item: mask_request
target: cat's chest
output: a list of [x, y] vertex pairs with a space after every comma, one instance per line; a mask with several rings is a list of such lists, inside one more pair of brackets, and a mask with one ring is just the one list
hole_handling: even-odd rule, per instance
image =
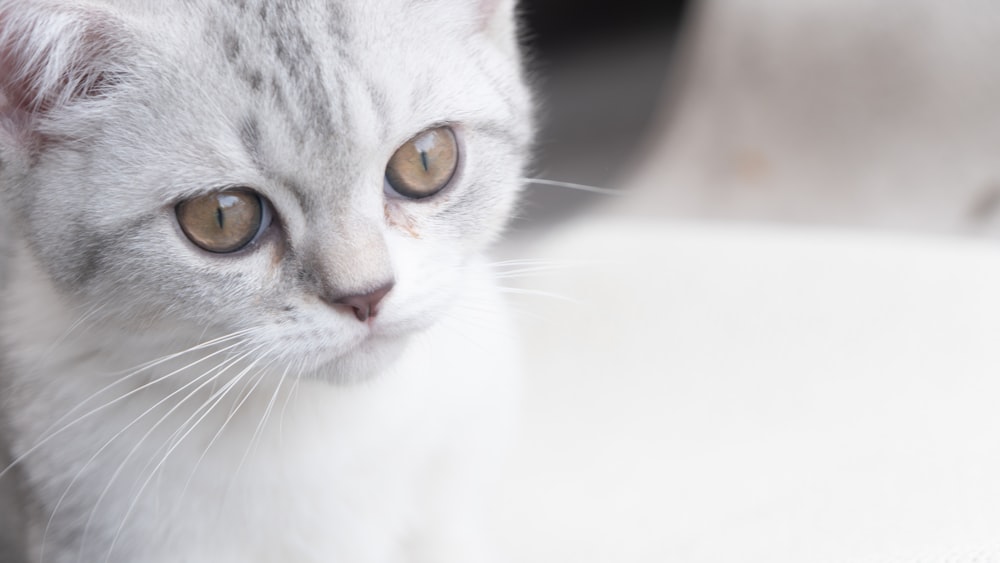
[[[90, 435], [76, 434], [54, 441], [41, 453], [52, 460], [47, 466], [71, 469], [43, 478], [57, 484], [46, 504], [62, 504], [56, 520], [69, 528], [74, 514], [88, 514], [89, 522], [76, 531], [89, 537], [85, 545], [96, 557], [113, 549], [141, 560], [156, 553], [191, 554], [182, 560], [245, 563], [349, 561], [359, 563], [393, 563], [405, 560], [408, 538], [421, 530], [451, 466], [466, 464], [480, 446], [493, 450], [508, 423], [516, 384], [510, 339], [493, 329], [479, 331], [466, 324], [445, 322], [414, 339], [392, 370], [372, 381], [347, 388], [306, 380], [271, 390], [257, 389], [244, 400], [235, 400], [206, 412], [211, 386], [183, 408], [173, 411], [150, 395], [138, 404], [102, 412]], [[144, 545], [131, 544], [131, 537], [156, 537]], [[92, 459], [83, 467], [73, 459]], [[155, 535], [140, 531], [155, 526]], [[112, 547], [115, 534], [122, 539]]]
[[[373, 427], [342, 428], [331, 433], [329, 423], [344, 421], [337, 416], [324, 419], [303, 413], [286, 418], [284, 430], [277, 425], [245, 445], [234, 440], [204, 462], [193, 490], [178, 508], [190, 517], [172, 519], [178, 535], [200, 545], [194, 552], [201, 554], [218, 552], [219, 556], [234, 557], [233, 548], [238, 545], [240, 552], [232, 561], [272, 562], [353, 561], [390, 562], [401, 561], [400, 544], [414, 526], [414, 515], [420, 512], [421, 495], [427, 475], [443, 452], [441, 447], [427, 447], [426, 430], [419, 418]], [[365, 420], [354, 419], [360, 426]], [[174, 487], [183, 480], [173, 480]]]
[[[284, 562], [341, 561], [391, 563], [410, 560], [406, 555], [409, 539], [423, 529], [449, 466], [465, 464], [472, 453], [460, 443], [470, 434], [496, 447], [495, 439], [510, 408], [512, 373], [496, 374], [492, 369], [454, 370], [446, 348], [417, 343], [416, 351], [400, 360], [399, 371], [382, 381], [344, 393], [323, 384], [304, 384], [290, 394], [271, 403], [271, 420], [259, 431], [250, 417], [240, 422], [241, 427], [225, 442], [199, 472], [198, 488], [183, 511], [201, 516], [195, 520], [177, 519], [187, 537], [199, 538], [209, 553], [217, 543], [221, 553], [231, 554], [234, 542], [245, 550], [235, 561]], [[455, 403], [455, 392], [465, 399]], [[506, 363], [497, 358], [494, 368]]]

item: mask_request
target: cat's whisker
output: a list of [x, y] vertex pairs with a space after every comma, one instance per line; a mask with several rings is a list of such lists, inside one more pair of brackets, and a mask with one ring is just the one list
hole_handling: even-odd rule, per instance
[[[173, 353], [118, 373], [124, 374], [113, 382], [103, 387], [86, 398], [52, 424], [43, 434], [46, 434], [95, 398], [105, 393], [115, 386], [164, 363], [195, 351], [199, 351], [213, 346], [239, 338], [258, 329], [254, 328], [242, 330], [195, 345], [179, 352]], [[186, 369], [202, 360], [198, 360], [180, 370]], [[217, 354], [212, 354], [203, 359], [212, 357]], [[162, 381], [163, 377], [155, 382]]]
[[577, 264], [567, 263], [541, 263], [537, 264], [508, 265], [504, 267], [493, 267], [493, 273], [498, 274], [505, 274], [513, 272], [526, 271], [536, 271], [559, 270], [573, 267]]
[[486, 262], [485, 265], [489, 267], [493, 267], [511, 265], [529, 265], [550, 263], [551, 261], [546, 259], [526, 258], [514, 259], [502, 260], [490, 262]]
[[[268, 406], [261, 420], [258, 424], [239, 463], [233, 475], [234, 479], [230, 481], [230, 486], [227, 490], [223, 498], [223, 505], [231, 492], [231, 487], [236, 477], [240, 475], [246, 462], [249, 457], [254, 444], [264, 425], [271, 408], [277, 396], [278, 388], [276, 387], [269, 402]], [[267, 369], [278, 359], [276, 357], [260, 369], [261, 373], [253, 387], [250, 391], [245, 399], [241, 402], [240, 407], [250, 396], [257, 388], [259, 384], [267, 375]]]
[[486, 328], [490, 328], [486, 324], [482, 323], [470, 322], [470, 320], [461, 318], [454, 316], [449, 313], [444, 313], [442, 317], [456, 322], [455, 324], [447, 326], [447, 329], [458, 338], [465, 341], [470, 345], [480, 350], [486, 349], [482, 342], [474, 338], [468, 330], [463, 330], [467, 327], [471, 326], [481, 331]]
[[[226, 419], [227, 423], [232, 418], [239, 409], [246, 401], [253, 392], [256, 387], [253, 377], [246, 377], [243, 383], [243, 386], [235, 396], [235, 400], [231, 406]], [[263, 357], [273, 352], [273, 348], [268, 350], [269, 351], [260, 356]], [[252, 383], [254, 387], [250, 387]], [[248, 387], [250, 388], [248, 392]]]
[[[251, 398], [253, 394], [259, 386], [268, 375], [268, 368], [276, 362], [278, 358], [274, 357], [258, 370], [257, 375], [245, 378], [247, 382], [253, 383], [248, 392], [246, 389], [247, 385], [236, 395], [237, 399], [235, 406], [231, 409], [208, 445], [199, 461], [200, 462], [208, 450], [223, 433], [225, 429], [247, 401]], [[277, 347], [272, 347], [245, 370], [247, 373], [262, 359], [276, 351]], [[234, 474], [235, 475], [239, 473], [238, 469]]]
[[[457, 324], [469, 325], [478, 328], [488, 328], [487, 319], [473, 318], [463, 318], [453, 314], [449, 311], [445, 311], [441, 313], [441, 317], [453, 321]], [[494, 315], [493, 311], [485, 309], [476, 309], [469, 307], [464, 310], [480, 313], [485, 317], [490, 315]], [[485, 321], [482, 323], [478, 322], [480, 321]]]
[[[223, 434], [225, 429], [230, 421], [235, 415], [238, 409], [231, 411], [205, 447], [192, 467], [188, 477], [185, 481], [180, 493], [177, 497], [177, 507], [180, 507], [184, 498], [201, 465], [211, 449], [218, 440]], [[225, 397], [232, 388], [235, 387], [235, 382], [229, 389], [225, 389], [221, 396], [210, 406], [208, 406], [211, 401], [206, 401], [206, 403], [200, 407], [196, 413], [207, 406], [209, 411], [214, 409]], [[172, 448], [180, 440], [171, 440], [168, 449]], [[156, 451], [151, 461], [160, 450], [161, 448]], [[239, 375], [234, 379], [243, 379]], [[179, 433], [183, 429], [178, 429]]]
[[97, 303], [89, 308], [84, 314], [80, 316], [49, 346], [44, 356], [46, 358], [52, 357], [54, 351], [60, 347], [70, 336], [88, 320], [109, 305], [109, 300]]
[[286, 395], [279, 417], [279, 441], [284, 444], [284, 422], [287, 409], [291, 400], [296, 397], [299, 389], [302, 378], [302, 372], [303, 362], [299, 359], [296, 376], [293, 379], [292, 388]]
[[[217, 385], [221, 375], [237, 364], [252, 356], [265, 345], [261, 344], [251, 350], [242, 353], [235, 357], [228, 358], [221, 364], [214, 369], [218, 371], [208, 383], [213, 387], [208, 391], [209, 397], [204, 403], [194, 410], [192, 414], [168, 436], [164, 443], [152, 453], [149, 460], [139, 473], [145, 473], [153, 463], [153, 460], [157, 458], [160, 452], [172, 448], [180, 439], [180, 435], [185, 432], [188, 424], [213, 402], [216, 397], [223, 397], [231, 389], [222, 390], [218, 389]], [[244, 370], [228, 380], [225, 385], [232, 383], [233, 388], [242, 380], [246, 370]]]
[[265, 409], [262, 419], [255, 431], [251, 439], [251, 446], [255, 448], [255, 444], [263, 435], [264, 429], [272, 413], [273, 409], [280, 394], [283, 385], [286, 379], [289, 369], [287, 365], [284, 370]]
[[544, 259], [510, 259], [512, 260], [507, 260], [492, 262], [488, 262], [484, 264], [487, 267], [492, 269], [512, 266], [517, 267], [547, 265], [559, 265], [573, 262], [565, 261], [556, 261]]
[[540, 320], [544, 318], [536, 313], [521, 308], [509, 303], [505, 303], [503, 308], [484, 306], [479, 306], [472, 303], [455, 304], [456, 309], [493, 316], [507, 312], [528, 318]]
[[526, 184], [543, 186], [560, 187], [584, 192], [616, 197], [623, 196], [622, 192], [618, 190], [598, 187], [583, 184], [567, 182], [536, 178], [522, 178], [521, 181]]
[[544, 297], [573, 303], [579, 305], [584, 305], [581, 301], [567, 296], [545, 291], [501, 286], [497, 288], [503, 293], [507, 293], [517, 295], [533, 296]]
[[531, 277], [536, 277], [545, 274], [550, 273], [557, 268], [525, 268], [520, 270], [514, 270], [507, 272], [498, 273], [493, 277], [496, 279], [501, 279], [505, 280], [512, 279], [519, 279]]
[[29, 456], [63, 433], [91, 417], [153, 386], [217, 355], [243, 344], [236, 343], [192, 362], [165, 375], [148, 382], [93, 409], [55, 430], [54, 429], [74, 413], [95, 398], [109, 391], [115, 386], [136, 375], [131, 374], [104, 387], [90, 396], [57, 420], [42, 433], [43, 437], [38, 443], [19, 455], [6, 466], [0, 473], [0, 478], [4, 477], [10, 470]]
[[[253, 354], [253, 351], [259, 349], [259, 346], [253, 350], [240, 352], [235, 355], [229, 355], [218, 365], [214, 367], [211, 371], [219, 371], [218, 375], [220, 375], [248, 357]], [[162, 446], [153, 453], [153, 458], [163, 449], [173, 444], [173, 441], [182, 430], [176, 430], [168, 437], [166, 445]], [[209, 396], [213, 396], [218, 389], [219, 377], [214, 376], [208, 383], [211, 387], [208, 391]], [[241, 346], [247, 342], [241, 342], [236, 345]], [[199, 412], [204, 405], [195, 411]]]
[[510, 279], [530, 277], [560, 271], [599, 268], [605, 268], [609, 265], [604, 261], [581, 260], [540, 260], [526, 259], [524, 260], [510, 260], [487, 264], [487, 267], [491, 268], [494, 279]]
[[[229, 423], [239, 410], [239, 408], [232, 410], [209, 441], [188, 474], [180, 493], [177, 497], [177, 506], [180, 506], [184, 499], [198, 470], [208, 453], [222, 435]], [[263, 380], [267, 373], [267, 369], [279, 358], [275, 357], [264, 366], [260, 371], [257, 381], [249, 392], [252, 393], [259, 383]], [[273, 348], [260, 356], [263, 357], [273, 353], [275, 349]], [[224, 396], [209, 408], [214, 409]], [[250, 397], [249, 393], [243, 400], [244, 401]], [[237, 377], [242, 379], [242, 374]]]
[[527, 258], [525, 259], [512, 259], [493, 262], [489, 262], [484, 265], [490, 268], [535, 266], [554, 266], [558, 267], [569, 266], [577, 266], [598, 265], [603, 264], [603, 261], [575, 259], [562, 259], [558, 260], [552, 259], [541, 259]]
[[122, 371], [136, 373], [148, 370], [161, 364], [192, 352], [201, 350], [211, 346], [235, 339], [262, 330], [264, 327], [253, 327], [244, 329], [222, 336], [216, 338], [206, 342], [199, 343], [179, 352], [175, 352]]
[[[149, 436], [182, 405], [229, 369], [233, 365], [250, 353], [244, 353], [234, 357], [230, 356], [162, 399], [135, 418], [126, 426], [109, 439], [92, 457], [87, 464], [93, 463], [102, 452], [132, 427], [155, 410], [177, 395], [184, 392], [187, 388], [202, 382], [176, 403], [154, 424], [147, 431], [139, 440], [121, 463], [96, 501], [84, 530], [84, 543], [93, 516], [114, 483], [129, 461]], [[67, 490], [72, 487], [86, 469], [85, 465], [71, 483]]]
[[[231, 420], [239, 409], [232, 410], [208, 443], [190, 471], [189, 476], [181, 490], [177, 503], [179, 505], [185, 496], [188, 489], [197, 472], [198, 469], [210, 450], [221, 436]], [[264, 366], [261, 370], [261, 376], [250, 392], [251, 394], [266, 374], [266, 369], [276, 361], [279, 357], [275, 357]], [[272, 348], [260, 356], [264, 357], [274, 352], [276, 348]], [[243, 400], [249, 399], [249, 393]], [[287, 374], [287, 367], [285, 372]]]
[[[76, 473], [60, 497], [51, 513], [43, 535], [44, 540], [53, 521], [66, 497], [86, 471], [100, 456], [107, 448], [141, 420], [175, 396], [204, 378], [209, 377], [209, 381], [215, 377], [213, 373], [226, 363], [225, 362], [195, 378], [191, 381], [168, 395], [147, 409], [105, 442], [87, 461]], [[107, 492], [132, 455], [140, 447], [142, 440], [135, 446], [130, 454], [122, 463], [111, 479], [105, 490], [95, 503], [84, 530], [82, 543], [85, 543], [91, 519]], [[186, 396], [152, 428], [147, 432], [146, 437], [167, 417], [182, 404], [204, 387], [204, 383]], [[42, 541], [43, 548], [46, 542]]]
[[309, 359], [311, 360], [311, 366], [305, 371], [308, 376], [314, 376], [320, 365], [320, 360], [316, 355]]
[[[142, 495], [154, 476], [164, 465], [171, 455], [211, 412], [220, 402], [216, 401], [212, 406], [205, 411], [167, 451], [160, 461], [145, 480], [139, 490], [134, 496], [126, 511], [110, 545], [105, 563], [110, 563], [111, 557], [130, 516], [134, 511]], [[247, 375], [265, 355], [261, 355], [245, 368], [228, 383], [226, 390], [222, 391], [223, 395], [240, 380]], [[257, 352], [264, 345], [260, 345], [249, 353], [251, 354]], [[185, 421], [186, 426], [189, 421]], [[243, 400], [245, 401], [249, 394]]]
[[[145, 411], [112, 437], [91, 459], [90, 463], [115, 440], [146, 416], [170, 399], [188, 387], [204, 379], [205, 380], [169, 409], [161, 418], [146, 431], [124, 458], [97, 499], [86, 522], [81, 543], [85, 544], [87, 535], [97, 510], [128, 463], [154, 431], [185, 403], [235, 364], [254, 353], [262, 345], [255, 349], [241, 354], [234, 358], [228, 358], [217, 366], [194, 379], [155, 404]], [[78, 473], [78, 477], [83, 473]]]
[[[581, 266], [588, 264], [585, 262], [570, 261], [528, 260], [514, 260], [510, 261], [498, 262], [485, 265], [493, 275], [502, 275], [514, 271], [514, 272], [528, 269], [557, 270]], [[453, 269], [456, 271], [462, 273], [470, 271], [477, 272], [479, 268], [478, 264], [473, 266], [460, 266]]]

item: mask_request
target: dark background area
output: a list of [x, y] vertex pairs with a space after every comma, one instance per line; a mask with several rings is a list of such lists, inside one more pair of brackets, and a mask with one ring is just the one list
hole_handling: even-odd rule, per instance
[[[528, 176], [614, 188], [616, 179], [627, 173], [662, 105], [678, 32], [689, 14], [689, 2], [681, 0], [633, 1], [587, 0], [527, 0], [520, 5], [529, 70], [539, 100], [536, 160]], [[521, 213], [511, 226], [514, 235], [568, 216], [600, 197], [561, 188], [528, 186]]]
[[525, 39], [530, 47], [543, 57], [562, 50], [571, 49], [577, 46], [630, 37], [638, 33], [660, 33], [674, 29], [687, 11], [687, 0], [637, 0], [614, 2], [607, 0], [579, 0], [571, 2], [564, 0], [530, 0], [520, 4], [520, 12], [525, 28]]

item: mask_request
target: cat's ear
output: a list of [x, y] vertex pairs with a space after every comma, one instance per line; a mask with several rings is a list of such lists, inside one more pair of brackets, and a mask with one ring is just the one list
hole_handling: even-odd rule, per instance
[[0, 0], [0, 132], [7, 137], [3, 141], [25, 141], [31, 136], [33, 123], [46, 114], [82, 101], [99, 99], [107, 94], [121, 79], [124, 66], [122, 58], [124, 46], [122, 27], [108, 14], [78, 7], [69, 3], [43, 0]]
[[516, 55], [518, 48], [518, 43], [515, 12], [516, 0], [474, 0], [478, 9], [478, 18], [481, 29], [498, 45], [512, 56]]

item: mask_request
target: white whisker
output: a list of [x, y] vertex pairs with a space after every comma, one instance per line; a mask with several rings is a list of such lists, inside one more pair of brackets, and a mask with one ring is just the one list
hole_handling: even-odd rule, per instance
[[545, 297], [573, 303], [581, 306], [583, 303], [576, 299], [558, 294], [545, 291], [510, 287], [498, 287], [500, 292], [518, 295], [535, 296]]
[[90, 307], [88, 311], [82, 315], [67, 328], [48, 348], [44, 357], [50, 357], [55, 350], [62, 344], [81, 326], [89, 319], [108, 306], [109, 302], [100, 302]]
[[[233, 358], [228, 358], [218, 365], [204, 373], [162, 399], [142, 413], [125, 427], [109, 439], [88, 462], [90, 464], [113, 442], [142, 419], [173, 397], [199, 381], [206, 379], [168, 410], [156, 423], [151, 426], [132, 448], [120, 463], [95, 503], [86, 522], [81, 541], [81, 554], [90, 527], [97, 510], [128, 463], [154, 431], [185, 403], [208, 385], [232, 366], [253, 353], [255, 349]], [[71, 483], [69, 487], [73, 486], [87, 466], [83, 467]]]
[[[178, 498], [182, 500], [186, 492], [198, 469], [211, 448], [221, 436], [231, 420], [235, 417], [240, 408], [249, 398], [257, 387], [262, 381], [266, 375], [266, 369], [278, 359], [274, 358], [266, 364], [261, 370], [253, 386], [247, 394], [243, 396], [236, 408], [231, 409], [224, 421], [206, 446], [193, 467]], [[272, 353], [276, 348], [271, 348], [265, 353], [261, 355], [262, 358]], [[242, 374], [237, 377], [242, 379]]]
[[[230, 421], [236, 414], [237, 409], [231, 411], [203, 450], [202, 453], [196, 461], [191, 470], [180, 493], [177, 497], [177, 503], [179, 506], [186, 494], [196, 474], [198, 469], [213, 446], [222, 434]], [[209, 411], [214, 409], [235, 385], [236, 381], [242, 378], [247, 371], [245, 370], [234, 378], [233, 384], [224, 391], [217, 401], [209, 407]], [[195, 414], [199, 412], [212, 401], [212, 397], [196, 411]], [[273, 348], [260, 356], [263, 357], [273, 352]], [[173, 446], [175, 442], [171, 442], [169, 446]], [[249, 396], [248, 394], [243, 400], [245, 401]], [[154, 457], [160, 450], [154, 453]], [[177, 431], [182, 431], [183, 427]], [[272, 361], [268, 365], [274, 362]], [[213, 394], [214, 397], [214, 389]]]
[[[216, 406], [212, 403], [218, 398], [223, 398], [242, 380], [244, 375], [248, 372], [248, 367], [242, 370], [223, 385], [223, 389], [218, 389], [218, 382], [222, 374], [263, 348], [265, 344], [261, 344], [250, 350], [245, 352], [234, 358], [229, 358], [212, 370], [219, 370], [206, 385], [211, 384], [208, 398], [198, 407], [192, 413], [185, 421], [178, 426], [158, 449], [154, 451], [149, 460], [139, 473], [145, 473], [153, 463], [161, 451], [171, 449], [179, 440], [180, 435], [187, 429], [187, 425], [199, 415], [206, 407], [210, 410]], [[250, 367], [256, 364], [256, 359]]]
[[623, 195], [621, 191], [575, 183], [558, 181], [545, 179], [531, 178], [521, 178], [522, 182], [528, 184], [566, 188], [585, 192], [617, 197]]
[[561, 268], [553, 267], [536, 267], [534, 268], [525, 268], [500, 272], [494, 274], [494, 279], [511, 279], [522, 278], [544, 274], [560, 269], [565, 269], [565, 267]]
[[144, 371], [178, 357], [204, 348], [240, 337], [261, 330], [263, 327], [254, 327], [243, 329], [193, 346], [182, 351], [173, 353], [144, 363], [131, 369], [137, 371]]
[[[110, 445], [146, 416], [176, 395], [182, 392], [188, 387], [195, 384], [200, 380], [211, 375], [212, 369], [171, 393], [146, 410], [106, 441], [87, 461], [76, 473], [59, 498], [49, 517], [42, 539], [42, 549], [44, 550], [45, 540], [52, 523], [66, 497], [86, 471]], [[78, 559], [82, 553], [90, 523], [98, 507], [112, 484], [124, 467], [131, 455], [124, 460], [110, 480], [108, 485], [94, 506], [87, 521], [82, 538]], [[199, 389], [195, 389], [177, 404], [174, 409], [196, 393]], [[142, 441], [136, 445], [133, 452], [138, 448]], [[155, 425], [149, 432], [155, 429]], [[169, 416], [169, 411], [165, 417]]]
[[492, 323], [491, 317], [503, 314], [501, 310], [505, 313], [511, 313], [516, 316], [539, 320], [544, 320], [544, 317], [535, 313], [513, 305], [510, 303], [504, 303], [502, 308], [493, 304], [481, 305], [473, 303], [461, 303], [454, 306], [457, 309], [471, 312], [483, 315], [485, 319]]
[[[18, 456], [5, 467], [0, 473], [0, 478], [30, 455], [64, 432], [92, 416], [138, 393], [202, 362], [242, 344], [237, 343], [201, 358], [167, 374], [144, 384], [78, 417], [54, 431], [56, 427], [74, 413], [92, 400], [139, 373], [138, 371], [125, 376], [106, 386], [94, 393], [58, 419], [43, 433], [43, 438], [33, 446]], [[173, 358], [205, 346], [199, 346], [188, 349], [181, 353], [171, 355]]]
[[501, 261], [485, 263], [485, 266], [492, 268], [534, 266], [553, 266], [560, 267], [567, 266], [588, 265], [598, 263], [590, 260], [565, 260], [537, 259], [511, 259]]
[[[131, 501], [113, 538], [104, 563], [110, 563], [112, 555], [129, 518], [135, 509], [143, 493], [159, 470], [163, 467], [171, 455], [211, 412], [220, 401], [216, 401], [214, 405], [206, 410], [168, 450], [160, 461], [145, 480]], [[223, 396], [259, 362], [265, 355], [261, 355], [242, 371], [227, 385], [228, 389], [222, 391]], [[247, 353], [251, 355], [264, 346], [261, 345]], [[185, 426], [189, 421], [185, 421]]]
[[271, 414], [286, 378], [290, 367], [286, 366], [281, 376], [269, 402], [266, 408], [261, 421], [254, 433], [253, 437], [251, 439], [251, 446], [263, 435], [263, 430]]
[[297, 373], [294, 379], [291, 390], [286, 395], [279, 416], [279, 440], [283, 445], [284, 441], [284, 422], [287, 409], [292, 398], [297, 395], [301, 380], [301, 373], [303, 365], [301, 358], [298, 362]]
[[[224, 506], [231, 492], [232, 487], [236, 477], [240, 475], [247, 460], [253, 448], [255, 442], [264, 425], [277, 396], [279, 387], [276, 387], [261, 420], [258, 424], [238, 465], [230, 481], [230, 485], [223, 496], [223, 500], [220, 504]], [[266, 364], [261, 369], [261, 373], [256, 382], [240, 406], [245, 402], [256, 389], [258, 385], [267, 375], [267, 370], [277, 359], [277, 357]], [[283, 380], [284, 376], [280, 379]]]

